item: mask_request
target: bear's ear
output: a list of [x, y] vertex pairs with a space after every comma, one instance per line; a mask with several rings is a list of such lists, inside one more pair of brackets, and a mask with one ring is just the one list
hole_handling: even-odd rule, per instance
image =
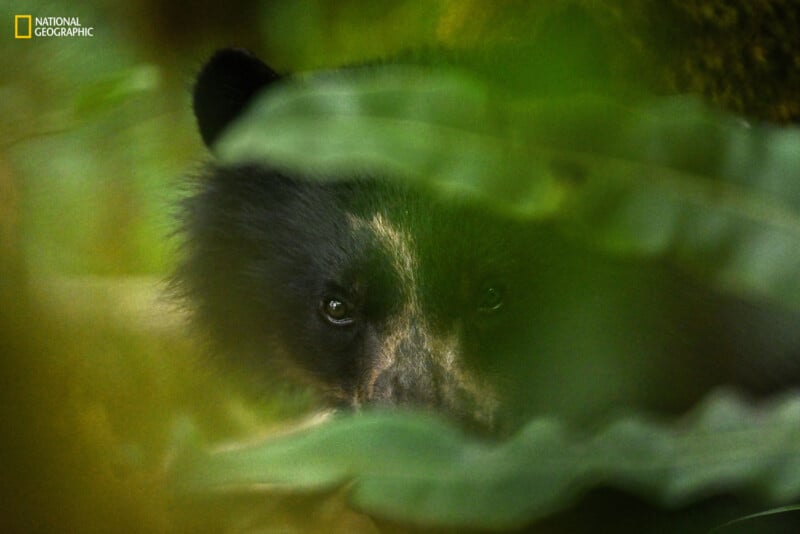
[[259, 90], [280, 78], [272, 69], [247, 51], [239, 49], [224, 49], [216, 52], [205, 65], [196, 80], [193, 91], [193, 107], [201, 136], [206, 146], [210, 147], [229, 123], [240, 114], [253, 97]]

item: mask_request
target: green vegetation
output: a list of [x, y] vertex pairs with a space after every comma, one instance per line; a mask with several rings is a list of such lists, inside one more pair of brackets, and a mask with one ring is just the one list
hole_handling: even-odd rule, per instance
[[[371, 515], [396, 527], [503, 529], [556, 518], [588, 529], [594, 516], [569, 515], [585, 495], [610, 487], [665, 511], [668, 528], [696, 532], [800, 499], [800, 418], [796, 393], [763, 405], [733, 392], [715, 392], [687, 415], [675, 418], [634, 410], [625, 402], [682, 388], [681, 360], [655, 313], [638, 318], [635, 343], [611, 334], [642, 307], [631, 287], [648, 286], [648, 278], [620, 275], [595, 295], [613, 314], [569, 316], [592, 269], [570, 270], [596, 256], [629, 263], [666, 263], [707, 287], [747, 300], [800, 309], [800, 180], [799, 79], [798, 10], [795, 1], [751, 2], [690, 1], [552, 2], [457, 0], [373, 2], [346, 0], [195, 2], [190, 9], [152, 0], [81, 3], [32, 1], [11, 12], [76, 17], [95, 28], [94, 37], [0, 40], [0, 297], [0, 419], [4, 424], [3, 473], [8, 473], [0, 531], [376, 531]], [[354, 166], [414, 183], [444, 197], [462, 196], [500, 214], [551, 228], [585, 255], [565, 260], [562, 277], [542, 282], [547, 328], [538, 333], [548, 354], [517, 363], [516, 373], [530, 380], [523, 430], [501, 443], [479, 440], [426, 415], [378, 412], [339, 418], [300, 432], [273, 437], [314, 399], [287, 388], [256, 395], [207, 356], [183, 323], [184, 312], [168, 304], [161, 283], [176, 261], [174, 205], [188, 190], [186, 176], [208, 158], [195, 131], [187, 91], [194, 73], [212, 50], [233, 44], [250, 47], [283, 73], [366, 63], [359, 69], [298, 76], [259, 102], [222, 138], [213, 155], [227, 162], [267, 161], [334, 180]], [[732, 494], [752, 502], [677, 519], [681, 507]], [[570, 419], [589, 405], [608, 416], [583, 429]], [[647, 530], [633, 511], [609, 509], [604, 517], [631, 514], [632, 531]], [[766, 515], [746, 520], [764, 531]]]
[[608, 485], [623, 488], [668, 508], [686, 505], [723, 490], [737, 492], [758, 490], [769, 500], [780, 503], [800, 497], [800, 452], [797, 437], [800, 426], [800, 400], [791, 397], [760, 411], [730, 395], [718, 395], [693, 412], [679, 431], [639, 417], [624, 417], [587, 439], [580, 438], [555, 419], [534, 420], [507, 443], [491, 445], [467, 438], [439, 421], [417, 415], [374, 413], [332, 421], [318, 428], [256, 446], [195, 457], [178, 479], [181, 493], [197, 496], [300, 491], [320, 493], [352, 480], [347, 490], [351, 502], [361, 510], [394, 520], [426, 525], [488, 529], [517, 528], [572, 504], [578, 496], [595, 486]]

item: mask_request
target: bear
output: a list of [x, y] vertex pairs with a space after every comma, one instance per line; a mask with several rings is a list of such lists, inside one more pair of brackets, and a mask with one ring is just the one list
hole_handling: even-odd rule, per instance
[[[508, 299], [509, 281], [520, 276], [519, 222], [486, 218], [475, 206], [444, 203], [396, 182], [360, 175], [322, 182], [262, 165], [210, 166], [200, 178], [200, 190], [186, 202], [183, 216], [186, 254], [177, 276], [183, 292], [191, 298], [195, 319], [224, 350], [246, 356], [242, 364], [274, 373], [286, 373], [316, 385], [324, 398], [333, 406], [394, 405], [433, 409], [466, 424], [490, 427], [500, 400], [487, 375], [486, 353], [503, 350], [503, 340], [516, 337], [503, 332], [523, 325], [502, 317], [525, 317], [523, 291]], [[213, 55], [196, 80], [193, 105], [202, 138], [209, 147], [233, 119], [243, 112], [253, 95], [282, 78], [245, 50], [224, 50]]]
[[[568, 406], [576, 398], [589, 419], [609, 405], [639, 405], [657, 410], [684, 411], [716, 385], [751, 381], [752, 391], [774, 391], [752, 372], [753, 353], [765, 361], [776, 352], [792, 372], [771, 372], [782, 380], [796, 376], [797, 314], [775, 316], [775, 310], [717, 294], [670, 270], [589, 252], [558, 237], [549, 225], [505, 217], [471, 201], [445, 198], [403, 182], [359, 172], [328, 181], [257, 161], [231, 165], [212, 162], [197, 176], [195, 192], [185, 200], [181, 214], [184, 255], [175, 277], [180, 293], [190, 304], [194, 322], [213, 344], [212, 351], [230, 355], [236, 366], [257, 375], [312, 385], [326, 405], [344, 410], [375, 406], [397, 406], [438, 412], [470, 429], [495, 431], [513, 426], [548, 404]], [[193, 108], [202, 140], [210, 149], [231, 123], [244, 114], [255, 96], [287, 80], [246, 50], [224, 49], [213, 55], [199, 73], [193, 91]], [[601, 342], [583, 342], [581, 328], [589, 319], [598, 338], [607, 339], [638, 357], [634, 364], [602, 368], [607, 361], [593, 362], [591, 352], [604, 350]], [[638, 333], [645, 328], [664, 330], [656, 345], [647, 343]], [[540, 334], [552, 322], [568, 333], [554, 341]], [[570, 313], [551, 311], [548, 303], [574, 300]], [[759, 346], [741, 340], [754, 331], [750, 325], [757, 325]], [[618, 388], [613, 376], [627, 373], [627, 389]], [[612, 287], [637, 296], [622, 302]], [[564, 283], [572, 276], [586, 287]], [[597, 390], [596, 384], [607, 384], [608, 391]]]

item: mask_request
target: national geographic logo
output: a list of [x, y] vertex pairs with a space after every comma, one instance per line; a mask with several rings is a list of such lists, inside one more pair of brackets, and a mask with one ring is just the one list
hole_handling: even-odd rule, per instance
[[14, 15], [14, 35], [15, 39], [30, 39], [34, 37], [94, 37], [94, 27], [84, 27], [81, 23], [79, 17], [35, 17], [26, 13], [26, 15]]

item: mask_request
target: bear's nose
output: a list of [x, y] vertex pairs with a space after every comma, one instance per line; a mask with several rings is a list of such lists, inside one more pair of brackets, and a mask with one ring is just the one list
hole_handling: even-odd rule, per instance
[[431, 349], [430, 336], [426, 328], [411, 320], [388, 334], [381, 354], [376, 363], [381, 361], [389, 364], [373, 375], [373, 382], [367, 388], [367, 401], [395, 405], [429, 406], [436, 407], [441, 404], [441, 371], [435, 363], [435, 355]]
[[440, 396], [433, 366], [427, 358], [421, 360], [415, 357], [416, 361], [398, 362], [381, 372], [375, 380], [372, 389], [372, 401], [382, 403], [397, 405], [424, 406], [438, 406], [440, 402]]

